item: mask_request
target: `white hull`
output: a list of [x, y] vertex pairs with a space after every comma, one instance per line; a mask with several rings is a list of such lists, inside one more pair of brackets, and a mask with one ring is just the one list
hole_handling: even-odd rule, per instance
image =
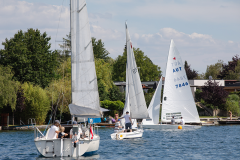
[[182, 126], [182, 129], [187, 130], [194, 129], [198, 129], [202, 127], [199, 125], [179, 125], [163, 124], [144, 124], [141, 126], [145, 129], [152, 129], [167, 130], [177, 130], [179, 126]]
[[[45, 157], [79, 157], [86, 153], [86, 154], [90, 154], [97, 151], [99, 148], [100, 137], [98, 135], [94, 135], [93, 139], [91, 140], [90, 140], [87, 138], [79, 141], [81, 142], [77, 144], [76, 149], [73, 145], [73, 140], [68, 138], [64, 139], [63, 138], [61, 143], [61, 139], [50, 139], [40, 138], [36, 137], [34, 141], [37, 149], [40, 154]], [[61, 144], [62, 142], [62, 146]]]
[[123, 131], [111, 134], [111, 138], [114, 140], [130, 139], [139, 138], [141, 138], [143, 134], [143, 129], [138, 129], [132, 132], [125, 132]]
[[98, 135], [94, 135], [93, 139], [90, 141], [88, 140], [90, 139], [86, 139], [82, 140], [85, 142], [83, 143], [89, 143], [89, 146], [87, 150], [86, 149], [86, 154], [90, 154], [97, 151], [99, 149], [100, 137]]
[[[60, 156], [67, 157], [78, 157], [82, 155], [87, 151], [89, 147], [89, 143], [84, 142], [84, 143], [81, 144], [81, 143], [76, 146], [76, 148], [74, 148], [73, 144], [73, 140], [71, 139], [40, 139], [36, 138], [34, 141], [37, 149], [40, 154], [45, 157], [62, 157]], [[61, 144], [61, 140], [62, 140], [62, 145]], [[61, 148], [61, 146], [62, 147], [62, 151]]]

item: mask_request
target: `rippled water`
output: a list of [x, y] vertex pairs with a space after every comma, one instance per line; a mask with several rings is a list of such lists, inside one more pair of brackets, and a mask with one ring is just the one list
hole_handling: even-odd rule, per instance
[[[212, 159], [240, 159], [240, 125], [229, 125], [227, 126], [204, 126], [200, 129], [187, 131], [182, 130], [170, 131], [144, 130], [143, 138], [137, 139], [117, 141], [111, 140], [110, 135], [113, 131], [113, 128], [99, 128], [99, 134], [101, 138], [100, 147], [96, 155], [88, 157], [82, 157], [79, 159]], [[44, 158], [39, 155], [35, 147], [33, 140], [33, 131], [0, 131], [0, 159], [30, 159], [47, 160], [50, 158]], [[60, 159], [59, 157], [54, 159]]]

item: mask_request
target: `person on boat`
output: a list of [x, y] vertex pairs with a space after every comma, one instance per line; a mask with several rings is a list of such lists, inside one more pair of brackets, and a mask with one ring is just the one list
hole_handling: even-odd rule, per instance
[[180, 122], [181, 125], [185, 125], [185, 122], [182, 116]]
[[115, 121], [117, 122], [119, 118], [118, 113], [116, 113], [115, 116]]
[[173, 115], [172, 117], [171, 122], [171, 124], [175, 124], [175, 120]]
[[127, 132], [128, 127], [129, 128], [131, 133], [132, 131], [132, 123], [131, 118], [128, 111], [126, 111], [126, 115], [123, 117], [119, 119], [125, 118], [125, 131], [123, 132]]
[[[73, 131], [71, 128], [70, 133], [70, 139], [76, 138], [77, 140], [74, 141], [74, 143], [77, 143], [79, 140], [82, 134], [82, 130], [81, 127], [78, 127], [78, 135], [73, 135]], [[73, 121], [73, 125], [77, 125], [77, 122], [75, 121]]]
[[59, 131], [60, 121], [59, 120], [55, 120], [54, 125], [52, 125], [50, 129], [49, 130], [49, 131], [47, 139], [56, 139], [58, 134], [61, 132]]
[[63, 131], [65, 131], [65, 128], [64, 127], [60, 127], [60, 133], [58, 134], [58, 138], [63, 138], [67, 136], [69, 135]]

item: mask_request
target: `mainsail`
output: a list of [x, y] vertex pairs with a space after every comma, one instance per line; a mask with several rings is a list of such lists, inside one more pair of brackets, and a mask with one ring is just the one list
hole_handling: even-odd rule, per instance
[[171, 39], [171, 43], [168, 57], [164, 87], [161, 118], [162, 122], [170, 122], [173, 115], [175, 119], [179, 119], [182, 117], [184, 118], [185, 122], [200, 122], [199, 116], [196, 107], [190, 87], [190, 85], [188, 81], [182, 60], [178, 51], [174, 43]]
[[71, 0], [71, 56], [71, 60], [72, 86], [72, 104], [69, 105], [71, 115], [85, 117], [101, 117], [97, 80], [92, 44], [90, 29], [86, 4], [86, 0]]
[[130, 114], [131, 118], [136, 119], [140, 119], [149, 118], [146, 105], [145, 99], [139, 75], [138, 70], [135, 59], [133, 49], [132, 44], [127, 27], [127, 23], [126, 26], [126, 32], [127, 52], [127, 68], [126, 70], [127, 74], [126, 78], [127, 78], [126, 82], [127, 82], [126, 86], [128, 91], [129, 101]]

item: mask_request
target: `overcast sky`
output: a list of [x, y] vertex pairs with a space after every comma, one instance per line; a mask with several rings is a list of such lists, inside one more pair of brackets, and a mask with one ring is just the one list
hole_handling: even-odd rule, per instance
[[[110, 52], [109, 56], [115, 59], [118, 55], [122, 55], [123, 50], [125, 43], [125, 21], [127, 21], [132, 41], [134, 47], [140, 48], [154, 63], [161, 67], [161, 70], [165, 73], [166, 62], [170, 44], [170, 40], [173, 39], [178, 49], [183, 60], [187, 60], [191, 67], [201, 73], [206, 71], [207, 65], [215, 64], [220, 59], [227, 63], [235, 55], [240, 53], [240, 0], [144, 0], [86, 0], [88, 10], [92, 36], [98, 39], [102, 39], [105, 45], [106, 49]], [[0, 0], [0, 41], [3, 42], [6, 38], [10, 39], [19, 30], [27, 31], [28, 28], [38, 28], [42, 33], [45, 32], [51, 37], [52, 49], [59, 49], [59, 44], [62, 39], [70, 31], [69, 12], [69, 0]], [[1, 44], [0, 49], [4, 49]]]

